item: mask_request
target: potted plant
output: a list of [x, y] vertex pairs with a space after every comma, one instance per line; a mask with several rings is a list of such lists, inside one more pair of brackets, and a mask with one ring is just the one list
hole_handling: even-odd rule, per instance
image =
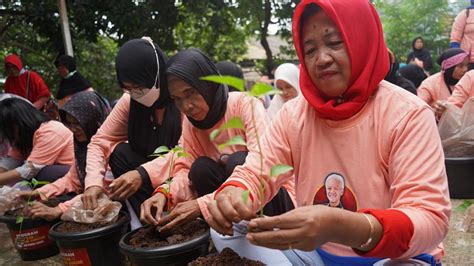
[[[125, 260], [124, 256], [120, 253], [119, 242], [121, 238], [127, 231], [130, 220], [129, 214], [125, 212], [120, 212], [117, 217], [109, 222], [83, 223], [68, 221], [62, 221], [54, 225], [49, 231], [49, 235], [51, 239], [55, 240], [59, 248], [64, 261], [65, 265], [123, 265]], [[104, 212], [111, 211], [104, 207]]]
[[[171, 231], [164, 234], [159, 232], [159, 227], [149, 225], [130, 232], [123, 237], [120, 241], [120, 246], [121, 250], [129, 259], [133, 265], [185, 265], [200, 256], [207, 255], [210, 237], [208, 225], [201, 219], [197, 219]], [[163, 157], [166, 155], [170, 156], [170, 163], [169, 167], [168, 178], [165, 183], [169, 186], [172, 182], [172, 171], [174, 166], [175, 160], [181, 157], [188, 156], [182, 147], [176, 146], [171, 149], [164, 146], [159, 146], [151, 156], [156, 156]], [[167, 210], [170, 211], [173, 207], [169, 191], [166, 191], [167, 199]]]
[[[27, 261], [32, 261], [47, 258], [55, 255], [59, 253], [56, 243], [48, 238], [48, 232], [53, 225], [59, 221], [48, 221], [41, 219], [32, 219], [24, 215], [28, 206], [32, 205], [35, 200], [30, 197], [25, 201], [22, 197], [16, 197], [13, 201], [18, 201], [15, 205], [21, 207], [16, 209], [8, 211], [0, 217], [0, 222], [4, 222], [8, 228], [14, 245], [22, 260]], [[30, 181], [22, 181], [22, 184], [27, 186], [34, 190], [37, 186], [46, 184], [48, 182], [42, 181], [38, 181], [34, 178]], [[55, 206], [58, 202], [54, 201], [44, 202], [51, 207]]]

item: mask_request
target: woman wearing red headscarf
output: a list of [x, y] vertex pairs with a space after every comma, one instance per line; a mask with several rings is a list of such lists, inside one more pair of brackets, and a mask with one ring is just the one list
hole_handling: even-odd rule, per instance
[[[261, 138], [264, 157], [263, 170], [260, 169], [258, 153], [250, 153], [244, 165], [236, 168], [233, 174], [216, 192], [215, 201], [208, 203], [211, 218], [207, 220], [215, 230], [224, 234], [232, 234], [232, 223], [250, 219], [247, 238], [252, 244], [280, 250], [296, 249], [310, 251], [304, 254], [319, 254], [326, 264], [372, 264], [380, 258], [410, 258], [425, 253], [441, 256], [440, 244], [447, 232], [450, 213], [450, 203], [442, 149], [434, 117], [428, 105], [412, 94], [383, 80], [389, 69], [389, 61], [380, 20], [373, 6], [366, 0], [305, 0], [297, 6], [293, 19], [293, 37], [297, 53], [301, 62], [300, 85], [304, 97], [283, 108]], [[280, 216], [255, 218], [255, 211], [272, 197], [293, 173], [295, 178], [297, 208]], [[293, 171], [275, 178], [265, 177], [259, 181], [259, 173], [269, 173], [271, 166], [282, 163], [293, 166]], [[334, 189], [326, 186], [325, 181], [335, 174], [345, 184]], [[330, 197], [339, 197], [339, 207], [329, 207]], [[264, 187], [264, 201], [260, 201], [258, 191], [262, 180]], [[241, 195], [247, 189], [250, 193], [249, 201], [245, 204]], [[430, 254], [423, 259], [436, 263]], [[339, 193], [331, 196], [331, 190]]]

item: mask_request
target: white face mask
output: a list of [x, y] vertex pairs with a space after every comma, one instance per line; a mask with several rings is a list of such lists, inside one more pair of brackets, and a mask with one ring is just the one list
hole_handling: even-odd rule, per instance
[[147, 107], [151, 107], [158, 99], [160, 95], [160, 89], [154, 86], [150, 89], [144, 89], [137, 91], [134, 90], [130, 91], [131, 98], [134, 100]]

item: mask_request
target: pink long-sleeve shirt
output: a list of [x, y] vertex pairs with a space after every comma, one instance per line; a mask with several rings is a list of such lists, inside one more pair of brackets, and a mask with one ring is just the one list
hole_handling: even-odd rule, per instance
[[451, 96], [447, 99], [448, 103], [451, 103], [456, 105], [457, 107], [462, 108], [464, 104], [469, 98], [474, 97], [474, 70], [471, 70], [466, 73], [459, 81], [456, 85]]
[[452, 26], [450, 40], [450, 42], [456, 42], [460, 43], [460, 48], [464, 50], [470, 54], [470, 63], [474, 62], [474, 16], [472, 8], [469, 12], [470, 13], [468, 17], [467, 16], [466, 10], [462, 10], [456, 17]]
[[[318, 117], [313, 107], [303, 98], [295, 100], [284, 106], [262, 138], [263, 149], [265, 154], [264, 173], [268, 173], [272, 165], [283, 163], [294, 167], [293, 172], [265, 181], [265, 196], [266, 200], [277, 193], [280, 186], [289, 179], [290, 174], [294, 174], [297, 206], [328, 204], [325, 185], [325, 178], [335, 174], [344, 178], [345, 186], [340, 207], [354, 211], [365, 209], [392, 209], [400, 211], [407, 216], [413, 225], [413, 234], [408, 233], [409, 247], [400, 257], [411, 257], [418, 254], [433, 252], [440, 255], [438, 247], [448, 231], [448, 224], [450, 213], [450, 203], [444, 161], [444, 156], [434, 117], [430, 108], [417, 97], [390, 83], [382, 81], [378, 89], [359, 113], [352, 117], [341, 121], [325, 120]], [[258, 184], [259, 154], [250, 153], [244, 166], [238, 166], [231, 177], [221, 187], [238, 184], [249, 189], [253, 199], [253, 206], [256, 211], [260, 205], [257, 194]], [[357, 256], [352, 248], [332, 243], [323, 245], [323, 249], [335, 255]], [[384, 232], [391, 229], [384, 228]]]
[[55, 164], [70, 165], [74, 164], [74, 154], [73, 133], [61, 123], [56, 121], [49, 121], [41, 124], [35, 132], [33, 136], [33, 146], [31, 151], [27, 158], [23, 157], [18, 150], [12, 148], [8, 155], [18, 160], [23, 160], [40, 165], [51, 165]]
[[[447, 100], [451, 95], [449, 90], [444, 80], [443, 73], [439, 72], [429, 77], [423, 81], [417, 89], [417, 95], [429, 105], [432, 106], [436, 101], [441, 100]], [[451, 86], [451, 90], [453, 90], [455, 86]]]
[[[207, 207], [207, 203], [213, 198], [213, 194], [209, 194], [198, 198], [191, 187], [188, 177], [189, 171], [193, 162], [200, 156], [207, 156], [217, 162], [222, 154], [230, 154], [240, 151], [258, 152], [258, 148], [256, 132], [261, 136], [269, 122], [266, 112], [261, 102], [256, 99], [239, 92], [231, 92], [228, 99], [226, 112], [223, 118], [211, 129], [204, 130], [194, 127], [186, 117], [183, 123], [183, 129], [180, 144], [190, 156], [179, 158], [174, 165], [173, 176], [174, 177], [170, 187], [173, 203], [177, 203], [193, 199], [197, 199], [201, 212], [205, 219], [209, 218], [209, 213]], [[239, 129], [229, 129], [224, 131], [216, 137], [213, 142], [210, 138], [210, 133], [234, 117], [239, 117], [247, 131]], [[161, 158], [145, 164], [144, 167], [150, 175], [162, 175], [161, 180], [165, 181], [167, 177], [167, 167], [162, 167], [165, 160]], [[242, 136], [246, 143], [246, 146], [238, 145], [229, 146], [220, 152], [218, 145], [224, 143], [228, 140], [237, 135]], [[285, 183], [285, 187], [288, 191], [290, 195], [294, 197], [294, 183], [291, 178]], [[252, 105], [254, 106], [256, 127], [253, 126], [252, 117]], [[168, 165], [170, 156], [168, 156], [166, 164]]]

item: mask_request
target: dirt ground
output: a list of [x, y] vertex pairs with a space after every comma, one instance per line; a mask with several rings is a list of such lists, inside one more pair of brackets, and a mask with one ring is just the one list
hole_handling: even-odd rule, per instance
[[[443, 260], [443, 265], [474, 265], [474, 233], [469, 233], [461, 232], [456, 229], [456, 225], [460, 222], [463, 216], [463, 213], [456, 210], [456, 207], [462, 203], [462, 200], [452, 200], [453, 208], [450, 224], [450, 230], [444, 242], [443, 241], [446, 251], [446, 255]], [[58, 255], [50, 258], [32, 262], [23, 262], [20, 258], [13, 246], [7, 227], [3, 224], [0, 224], [0, 265], [19, 266], [42, 265], [63, 265], [61, 257]]]

